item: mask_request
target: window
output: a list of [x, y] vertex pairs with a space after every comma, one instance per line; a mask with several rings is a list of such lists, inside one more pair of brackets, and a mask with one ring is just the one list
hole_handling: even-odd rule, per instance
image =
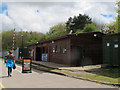
[[107, 46], [110, 46], [110, 43], [107, 43]]
[[118, 48], [118, 44], [116, 44], [115, 43], [114, 48]]
[[58, 53], [66, 53], [67, 50], [65, 45], [56, 45], [55, 48], [55, 52]]
[[60, 50], [60, 46], [57, 46], [56, 44], [56, 53], [60, 53], [61, 51]]
[[55, 50], [53, 47], [53, 52], [54, 54]]
[[66, 48], [63, 48], [63, 53], [66, 53], [67, 49], [66, 51]]
[[65, 45], [64, 44], [61, 48], [62, 53], [66, 53], [67, 50]]

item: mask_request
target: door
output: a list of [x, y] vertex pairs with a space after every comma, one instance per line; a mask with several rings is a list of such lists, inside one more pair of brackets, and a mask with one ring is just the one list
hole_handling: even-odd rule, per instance
[[84, 47], [82, 46], [72, 46], [72, 60], [73, 64], [75, 64], [77, 66], [83, 66], [84, 62], [83, 64], [84, 52]]
[[109, 39], [109, 37], [107, 38], [103, 38], [103, 64], [108, 64], [112, 65], [112, 54], [113, 50], [112, 52], [113, 49], [113, 47], [112, 49], [113, 45], [111, 41], [112, 41], [112, 38]]
[[37, 47], [36, 50], [36, 61], [41, 61], [42, 53], [42, 51], [40, 47]]

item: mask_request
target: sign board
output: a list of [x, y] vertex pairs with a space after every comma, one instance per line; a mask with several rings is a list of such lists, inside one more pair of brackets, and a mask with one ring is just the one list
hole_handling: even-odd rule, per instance
[[48, 55], [48, 54], [43, 53], [42, 56], [41, 60], [42, 58], [42, 61], [47, 61]]
[[30, 72], [31, 74], [31, 62], [32, 64], [31, 58], [23, 58], [22, 63], [22, 73]]

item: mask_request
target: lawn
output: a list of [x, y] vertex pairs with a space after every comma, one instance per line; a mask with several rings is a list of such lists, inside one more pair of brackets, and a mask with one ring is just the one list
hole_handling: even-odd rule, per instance
[[[81, 77], [85, 79], [96, 80], [101, 82], [114, 83], [120, 83], [120, 71], [119, 73], [120, 69], [120, 68], [116, 67], [118, 68], [103, 68], [97, 69], [87, 70], [83, 72], [87, 72], [87, 74], [83, 73], [77, 73], [73, 72], [75, 73], [68, 71], [54, 70], [54, 71], [63, 73], [69, 76], [79, 77], [77, 78]], [[88, 74], [89, 73], [91, 74]]]

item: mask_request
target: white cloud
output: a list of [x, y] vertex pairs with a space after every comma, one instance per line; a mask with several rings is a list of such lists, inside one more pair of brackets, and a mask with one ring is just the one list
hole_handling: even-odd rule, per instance
[[108, 24], [109, 23], [115, 20], [112, 18], [106, 18], [101, 15], [102, 14], [110, 15], [114, 15], [114, 17], [117, 15], [114, 9], [114, 3], [109, 2], [107, 3], [91, 3], [92, 7], [93, 8], [91, 8], [84, 13], [86, 13], [91, 17], [100, 23]]
[[11, 19], [5, 15], [3, 14], [4, 15], [0, 15], [1, 18], [2, 16], [2, 21], [1, 26], [2, 24], [2, 29], [7, 30], [9, 30], [13, 28], [14, 26], [14, 25]]
[[[78, 2], [72, 3], [74, 2], [58, 3], [47, 3], [49, 2], [43, 3], [40, 2], [36, 3], [7, 3], [8, 7], [8, 15], [10, 16], [6, 16], [5, 13], [1, 14], [0, 15], [4, 15], [2, 17], [3, 28], [4, 30], [13, 29], [14, 26], [17, 30], [21, 30], [21, 29], [29, 31], [36, 31], [44, 33], [48, 31], [50, 27], [59, 23], [60, 22], [66, 22], [69, 17], [71, 17], [79, 15], [80, 13], [82, 14], [86, 14], [93, 18], [94, 19], [102, 23], [109, 23], [114, 20], [111, 18], [106, 18], [102, 16], [101, 17], [101, 13], [106, 14], [111, 14], [116, 15], [115, 11], [114, 10], [114, 3], [108, 3], [110, 2], [103, 4], [104, 3], [99, 3], [83, 1], [84, 2]], [[39, 12], [36, 11], [39, 10]]]
[[[82, 2], [83, 0], [3, 0], [1, 1], [8, 2]], [[117, 0], [85, 0], [84, 1], [93, 2], [115, 2]]]

